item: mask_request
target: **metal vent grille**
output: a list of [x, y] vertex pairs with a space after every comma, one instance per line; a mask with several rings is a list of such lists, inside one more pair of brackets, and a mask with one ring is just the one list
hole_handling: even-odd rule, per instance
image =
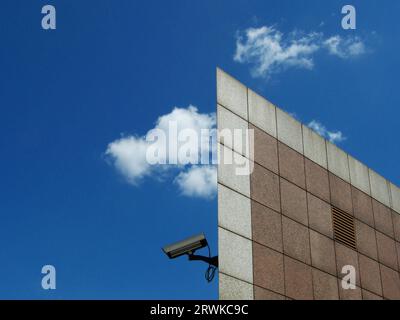
[[332, 215], [333, 221], [334, 237], [336, 241], [341, 243], [355, 250], [356, 250], [356, 239], [354, 221], [353, 217], [344, 211], [332, 206]]

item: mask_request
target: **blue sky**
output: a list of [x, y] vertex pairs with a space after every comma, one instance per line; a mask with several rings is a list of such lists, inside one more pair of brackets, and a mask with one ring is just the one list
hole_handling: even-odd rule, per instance
[[[346, 138], [339, 146], [400, 186], [398, 165], [400, 156], [398, 133], [400, 99], [397, 86], [400, 69], [398, 40], [400, 3], [396, 1], [351, 1], [357, 10], [357, 29], [350, 31], [341, 29], [341, 7], [348, 2], [338, 1], [176, 1], [37, 1], [7, 0], [0, 3], [0, 147], [2, 152], [0, 171], [0, 298], [67, 299], [154, 299], [210, 299], [217, 298], [217, 280], [208, 285], [204, 279], [205, 265], [180, 259], [172, 262], [161, 253], [161, 246], [199, 232], [205, 232], [215, 254], [217, 249], [217, 200], [183, 196], [171, 176], [160, 181], [154, 174], [133, 185], [127, 182], [105, 155], [108, 144], [124, 136], [144, 136], [161, 115], [169, 114], [174, 107], [186, 108], [194, 104], [203, 115], [215, 112], [215, 67], [219, 66], [282, 108], [293, 113], [305, 124], [315, 119], [334, 132], [341, 131]], [[251, 60], [234, 61], [238, 34], [245, 41], [246, 29], [272, 27], [284, 37], [296, 30], [305, 35], [320, 33], [319, 48], [306, 58], [312, 59], [313, 67], [289, 66], [284, 63], [271, 75], [255, 76]], [[334, 35], [345, 39], [361, 39], [366, 51], [359, 55], [342, 58], [330, 53], [322, 43]], [[46, 264], [55, 265], [57, 272], [57, 290], [47, 292], [41, 288], [41, 267]], [[52, 31], [41, 30], [41, 7], [51, 3], [57, 10], [57, 29]]]

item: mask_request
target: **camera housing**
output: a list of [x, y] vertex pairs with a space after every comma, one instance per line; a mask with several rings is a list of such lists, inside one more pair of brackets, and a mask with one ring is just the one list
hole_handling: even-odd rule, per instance
[[179, 257], [186, 254], [191, 256], [197, 250], [207, 246], [208, 244], [204, 234], [203, 233], [196, 235], [183, 240], [164, 247], [162, 249], [167, 256], [172, 259]]

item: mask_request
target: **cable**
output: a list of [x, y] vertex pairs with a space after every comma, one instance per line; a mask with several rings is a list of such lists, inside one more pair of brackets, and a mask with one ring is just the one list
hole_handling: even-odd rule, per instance
[[215, 275], [216, 267], [209, 265], [209, 266], [206, 271], [205, 273], [205, 277], [207, 281], [208, 282], [210, 283], [213, 279]]
[[[205, 277], [208, 283], [210, 283], [213, 279], [215, 277], [215, 273], [217, 268], [216, 267], [209, 264], [207, 269], [205, 273]], [[211, 257], [211, 250], [208, 244], [207, 243], [208, 251], [208, 255], [210, 259]]]

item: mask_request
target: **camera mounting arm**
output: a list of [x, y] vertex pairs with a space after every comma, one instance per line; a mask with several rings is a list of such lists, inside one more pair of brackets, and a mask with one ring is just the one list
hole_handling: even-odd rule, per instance
[[191, 261], [197, 260], [199, 261], [203, 261], [217, 268], [218, 268], [218, 256], [210, 257], [203, 256], [199, 255], [196, 255], [192, 253], [188, 253], [188, 259]]

